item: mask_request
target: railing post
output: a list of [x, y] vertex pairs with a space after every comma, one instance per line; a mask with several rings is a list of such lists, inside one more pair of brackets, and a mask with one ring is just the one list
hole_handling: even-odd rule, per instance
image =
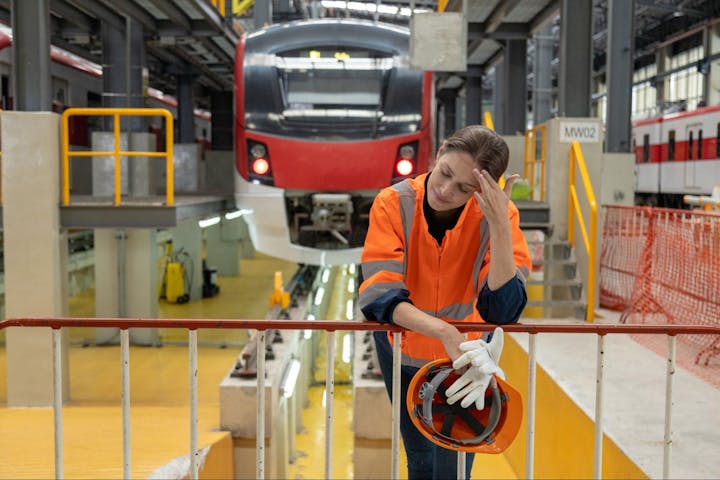
[[131, 478], [131, 441], [130, 418], [130, 384], [129, 361], [129, 329], [120, 329], [121, 356], [121, 385], [122, 421], [123, 447], [123, 478], [127, 479]]
[[391, 478], [395, 480], [399, 478], [399, 461], [400, 439], [401, 378], [401, 340], [402, 336], [400, 332], [393, 332], [393, 364], [392, 387], [392, 424], [391, 447]]
[[121, 167], [120, 148], [121, 144], [120, 139], [120, 115], [116, 112], [113, 116], [114, 122], [114, 148], [115, 170], [115, 179], [114, 205], [119, 205], [121, 197]]
[[570, 147], [569, 158], [568, 185], [568, 204], [567, 227], [567, 237], [571, 247], [574, 247], [574, 218], [573, 214], [574, 202], [573, 195], [575, 188], [575, 152], [574, 150], [575, 142], [573, 142]]
[[266, 338], [266, 330], [258, 330], [257, 335], [256, 359], [257, 375], [257, 411], [256, 452], [256, 461], [257, 465], [256, 472], [256, 479], [261, 480], [265, 478], [264, 474], [265, 472], [264, 466], [265, 454], [264, 450], [265, 444], [265, 360]]
[[190, 470], [189, 475], [192, 480], [197, 480], [199, 473], [199, 466], [198, 459], [199, 455], [198, 448], [198, 363], [197, 336], [197, 330], [191, 328], [188, 333], [189, 335], [189, 363], [190, 385]]
[[536, 334], [530, 332], [528, 342], [528, 382], [527, 405], [526, 428], [526, 460], [525, 479], [532, 480], [534, 473], [534, 449], [535, 427], [535, 410], [536, 388]]
[[335, 331], [328, 331], [326, 337], [327, 343], [326, 380], [326, 388], [325, 392], [326, 408], [325, 437], [325, 478], [328, 479], [332, 478], [332, 437], [334, 390], [334, 373], [335, 341]]
[[670, 462], [672, 446], [672, 419], [673, 397], [673, 388], [675, 369], [676, 347], [676, 335], [668, 335], [668, 353], [666, 377], [665, 419], [664, 434], [663, 465], [663, 479], [670, 479]]
[[465, 480], [466, 476], [466, 453], [458, 450], [457, 455], [457, 467], [456, 476], [457, 480]]
[[602, 452], [603, 430], [603, 392], [604, 370], [604, 335], [598, 334], [597, 353], [596, 393], [595, 410], [594, 452], [593, 478], [598, 479], [602, 478]]
[[62, 439], [63, 439], [62, 426], [62, 336], [60, 328], [53, 328], [52, 332], [53, 342], [53, 385], [54, 389], [53, 394], [54, 432], [55, 456], [55, 479], [61, 479], [64, 477], [63, 470], [63, 446]]
[[67, 111], [63, 113], [61, 119], [62, 123], [61, 128], [62, 135], [61, 142], [62, 190], [62, 205], [66, 206], [69, 205], [69, 158], [68, 154], [69, 148], [69, 120], [70, 112]]

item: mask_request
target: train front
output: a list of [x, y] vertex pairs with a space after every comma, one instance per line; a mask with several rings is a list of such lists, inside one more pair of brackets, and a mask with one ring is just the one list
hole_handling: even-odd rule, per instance
[[408, 29], [356, 20], [326, 19], [275, 25], [248, 35], [239, 43], [236, 64], [235, 146], [236, 158], [236, 198], [238, 207], [245, 211], [255, 249], [273, 256], [305, 264], [328, 265], [358, 262], [367, 229], [369, 209], [377, 192], [393, 183], [427, 170], [432, 153], [430, 107], [432, 79], [429, 73], [409, 69], [407, 56], [409, 36]]

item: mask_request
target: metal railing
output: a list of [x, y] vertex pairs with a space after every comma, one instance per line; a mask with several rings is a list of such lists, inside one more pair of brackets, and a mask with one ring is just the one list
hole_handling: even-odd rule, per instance
[[[588, 257], [587, 280], [585, 285], [587, 290], [586, 321], [590, 323], [594, 320], [596, 274], [597, 264], [597, 206], [595, 197], [579, 142], [573, 141], [570, 148], [569, 162], [568, 197], [567, 235], [571, 248], [575, 248], [575, 214], [579, 225]], [[576, 166], [579, 171], [589, 207], [589, 235], [578, 197], [576, 185]]]
[[[90, 157], [103, 156], [114, 157], [114, 205], [119, 205], [121, 201], [121, 157], [166, 157], [166, 205], [170, 206], [174, 205], [173, 141], [174, 129], [173, 116], [168, 110], [160, 108], [68, 108], [63, 112], [61, 121], [62, 177], [62, 205], [66, 206], [70, 204], [69, 157]], [[166, 138], [165, 142], [166, 150], [161, 152], [151, 151], [122, 151], [120, 147], [120, 116], [159, 116], [165, 119]], [[69, 117], [82, 116], [113, 116], [114, 149], [110, 151], [71, 151], [69, 143]]]
[[[525, 135], [524, 156], [524, 178], [528, 180], [531, 198], [535, 199], [535, 192], [539, 190], [539, 201], [545, 201], [545, 182], [546, 162], [547, 140], [547, 130], [546, 125], [542, 124], [526, 131]], [[538, 185], [535, 169], [536, 163], [540, 164], [539, 170], [540, 176]], [[538, 136], [540, 140], [540, 154], [539, 159], [537, 153], [537, 146]]]
[[[9, 327], [48, 327], [53, 329], [53, 363], [55, 450], [55, 478], [63, 478], [62, 412], [61, 329], [68, 327], [113, 327], [121, 329], [122, 409], [123, 415], [123, 478], [130, 478], [129, 375], [129, 328], [183, 328], [188, 330], [190, 398], [190, 478], [197, 479], [199, 470], [198, 431], [198, 368], [197, 329], [258, 329], [258, 351], [265, 351], [266, 332], [270, 329], [289, 330], [323, 330], [327, 332], [326, 410], [325, 478], [330, 478], [334, 388], [334, 371], [332, 367], [335, 351], [334, 333], [339, 330], [364, 331], [380, 330], [393, 332], [393, 382], [392, 423], [392, 478], [399, 478], [399, 413], [401, 328], [393, 325], [351, 321], [260, 320], [106, 318], [11, 318], [0, 322], [0, 330]], [[597, 335], [597, 364], [593, 478], [601, 478], [603, 426], [603, 392], [605, 359], [604, 339], [607, 334], [664, 334], [668, 336], [663, 459], [663, 478], [669, 478], [672, 438], [673, 377], [675, 372], [676, 334], [699, 334], [720, 335], [720, 327], [701, 325], [654, 325], [546, 324], [512, 324], [502, 326], [507, 333], [529, 333], [528, 356], [528, 394], [526, 400], [526, 478], [533, 478], [534, 467], [536, 359], [536, 335], [542, 333], [580, 333]], [[265, 355], [259, 355], [257, 366], [257, 423], [256, 446], [257, 458], [256, 477], [262, 479], [265, 475], [264, 455], [265, 425]], [[471, 323], [454, 323], [460, 332], [477, 331], [493, 331], [495, 325]]]

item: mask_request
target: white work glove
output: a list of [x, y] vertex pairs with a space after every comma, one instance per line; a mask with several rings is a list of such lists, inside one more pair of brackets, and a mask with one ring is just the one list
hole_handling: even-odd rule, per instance
[[470, 367], [446, 390], [447, 404], [453, 404], [462, 398], [461, 407], [466, 408], [475, 403], [477, 409], [482, 410], [485, 405], [485, 393], [495, 373], [505, 380], [505, 374], [498, 365], [503, 346], [503, 330], [499, 326], [494, 331], [491, 341], [488, 343], [483, 340], [474, 340], [461, 343], [458, 347], [465, 353], [453, 362], [453, 368], [457, 370], [466, 366]]

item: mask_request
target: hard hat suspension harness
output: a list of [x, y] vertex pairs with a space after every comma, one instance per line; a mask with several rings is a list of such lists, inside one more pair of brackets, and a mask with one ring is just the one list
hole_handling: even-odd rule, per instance
[[[459, 402], [451, 405], [444, 403], [433, 403], [433, 396], [437, 393], [445, 399], [447, 387], [443, 383], [454, 370], [452, 367], [438, 367], [432, 366], [426, 375], [428, 380], [420, 386], [419, 397], [423, 400], [422, 404], [416, 404], [413, 411], [418, 418], [433, 431], [434, 435], [454, 445], [478, 445], [484, 441], [488, 444], [494, 443], [494, 439], [491, 435], [498, 424], [501, 415], [502, 405], [507, 399], [493, 380], [490, 386], [492, 395], [486, 408], [489, 408], [488, 424], [486, 426], [470, 413], [468, 409], [461, 406]], [[477, 436], [464, 439], [451, 438], [451, 430], [458, 416]], [[437, 430], [432, 420], [433, 415], [445, 415], [441, 431]]]

